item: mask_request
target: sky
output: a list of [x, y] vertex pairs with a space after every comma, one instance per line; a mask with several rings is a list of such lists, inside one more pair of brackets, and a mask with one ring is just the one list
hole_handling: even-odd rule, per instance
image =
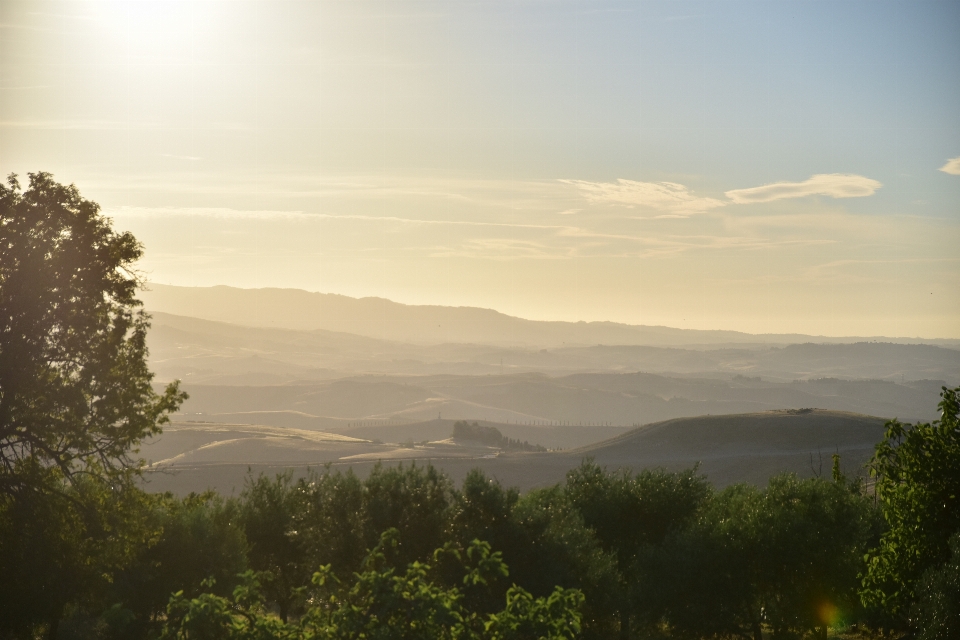
[[47, 171], [101, 205], [118, 229], [131, 230], [146, 247], [140, 270], [153, 282], [191, 286], [292, 287], [357, 296], [380, 296], [407, 303], [480, 306], [531, 319], [601, 320], [691, 328], [837, 335], [960, 336], [960, 1], [850, 0], [418, 1], [414, 0], [0, 1], [0, 173]]

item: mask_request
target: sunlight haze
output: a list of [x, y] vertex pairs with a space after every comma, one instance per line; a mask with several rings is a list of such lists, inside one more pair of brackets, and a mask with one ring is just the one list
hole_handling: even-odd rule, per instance
[[532, 1], [74, 1], [0, 0], [0, 163], [4, 174], [48, 171], [99, 203], [119, 228], [132, 231], [146, 248], [139, 266], [151, 282], [183, 286], [279, 287], [422, 304], [482, 307], [533, 320], [584, 320], [765, 333], [960, 338], [960, 2]]

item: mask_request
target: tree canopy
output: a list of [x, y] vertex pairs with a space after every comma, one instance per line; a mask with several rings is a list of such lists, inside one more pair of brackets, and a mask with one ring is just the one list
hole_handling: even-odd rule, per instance
[[876, 496], [888, 526], [876, 551], [871, 555], [869, 569], [864, 579], [863, 600], [899, 616], [908, 615], [916, 600], [915, 588], [926, 572], [937, 570], [951, 558], [950, 537], [960, 532], [960, 388], [950, 389], [943, 387], [939, 406], [942, 418], [931, 423], [905, 424], [897, 420], [888, 421], [885, 440], [878, 445], [870, 470], [876, 479]]
[[96, 203], [82, 198], [76, 187], [57, 184], [49, 173], [29, 173], [29, 187], [23, 192], [15, 175], [10, 175], [6, 185], [0, 184], [0, 493], [5, 494], [46, 486], [44, 478], [74, 479], [79, 473], [114, 477], [137, 467], [136, 448], [141, 439], [155, 433], [186, 397], [173, 382], [162, 395], [154, 392], [146, 359], [146, 336], [150, 321], [135, 294], [142, 283], [133, 267], [143, 249], [131, 233], [117, 233]]

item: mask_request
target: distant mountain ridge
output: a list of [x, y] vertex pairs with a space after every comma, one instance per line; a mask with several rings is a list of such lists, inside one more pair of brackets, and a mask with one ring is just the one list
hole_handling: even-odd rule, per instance
[[554, 347], [597, 344], [663, 346], [741, 344], [844, 343], [877, 340], [891, 342], [960, 347], [960, 340], [876, 337], [829, 337], [798, 334], [753, 334], [724, 330], [697, 330], [606, 322], [535, 321], [510, 316], [491, 309], [429, 305], [408, 305], [381, 298], [361, 298], [280, 288], [244, 289], [225, 286], [195, 287], [149, 284], [149, 290], [140, 294], [148, 310], [255, 327], [344, 332], [379, 339], [425, 344], [468, 343]]

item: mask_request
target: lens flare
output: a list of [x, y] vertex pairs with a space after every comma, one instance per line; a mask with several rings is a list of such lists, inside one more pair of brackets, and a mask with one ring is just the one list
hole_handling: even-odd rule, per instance
[[827, 601], [825, 601], [818, 606], [817, 611], [819, 619], [825, 626], [835, 626], [840, 620], [840, 609], [832, 603]]

